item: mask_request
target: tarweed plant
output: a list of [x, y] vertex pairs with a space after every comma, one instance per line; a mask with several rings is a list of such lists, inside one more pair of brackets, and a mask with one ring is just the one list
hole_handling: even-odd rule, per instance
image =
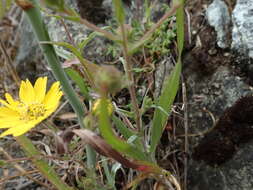
[[[114, 12], [118, 27], [117, 32], [113, 33], [98, 27], [82, 18], [65, 4], [64, 0], [46, 0], [41, 4], [35, 0], [16, 0], [17, 5], [21, 7], [28, 17], [48, 63], [55, 77], [60, 82], [55, 82], [46, 93], [47, 77], [42, 77], [37, 79], [33, 86], [28, 80], [20, 82], [19, 101], [7, 93], [4, 100], [0, 100], [0, 128], [8, 128], [0, 136], [13, 135], [29, 156], [36, 158], [40, 158], [41, 154], [24, 134], [51, 115], [59, 105], [60, 98], [64, 94], [73, 108], [78, 119], [81, 129], [68, 129], [62, 132], [57, 138], [63, 148], [63, 153], [67, 154], [67, 147], [76, 136], [86, 143], [86, 164], [88, 169], [86, 175], [92, 177], [88, 188], [85, 184], [90, 180], [86, 179], [83, 188], [92, 189], [100, 187], [96, 183], [93, 187], [91, 181], [97, 178], [95, 167], [97, 163], [97, 157], [95, 151], [107, 158], [111, 158], [127, 168], [137, 171], [137, 178], [125, 186], [126, 189], [137, 186], [142, 179], [153, 178], [162, 184], [162, 188], [168, 187], [179, 190], [181, 189], [180, 183], [173, 173], [158, 166], [156, 162], [155, 153], [170, 113], [179, 86], [181, 70], [181, 57], [183, 46], [183, 0], [175, 0], [173, 5], [157, 23], [150, 24], [149, 30], [144, 33], [138, 39], [130, 40], [126, 29], [124, 8], [121, 0], [113, 0]], [[145, 105], [141, 106], [137, 98], [136, 91], [135, 74], [133, 70], [132, 58], [148, 41], [151, 46], [150, 40], [155, 32], [159, 31], [160, 27], [177, 11], [177, 33], [178, 61], [170, 75], [165, 79], [161, 94], [154, 102], [155, 111], [151, 122], [150, 135], [147, 139], [145, 135], [146, 128], [142, 119]], [[65, 42], [51, 42], [41, 14], [41, 5], [54, 10], [57, 17], [82, 24], [117, 44], [122, 54], [121, 61], [124, 67], [124, 74], [113, 66], [103, 66], [97, 65], [84, 58], [79, 48]], [[31, 159], [38, 169], [57, 189], [62, 190], [74, 188], [63, 182], [51, 166], [43, 159]], [[83, 71], [83, 76], [71, 67], [62, 69], [58, 56], [55, 51], [54, 45], [63, 47], [72, 54], [72, 59], [77, 59], [79, 69]], [[119, 108], [112, 98], [127, 86], [131, 99], [131, 110], [129, 111]], [[110, 170], [109, 163], [103, 159], [102, 165], [110, 189], [115, 189], [115, 169]], [[75, 82], [90, 106], [85, 106], [71, 85], [69, 78]], [[95, 101], [89, 92], [96, 93], [98, 97]], [[115, 166], [118, 170], [120, 165]]]

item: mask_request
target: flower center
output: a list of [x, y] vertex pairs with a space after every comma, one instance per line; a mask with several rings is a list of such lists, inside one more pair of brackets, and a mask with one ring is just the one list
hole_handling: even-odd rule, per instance
[[27, 114], [31, 120], [38, 119], [40, 117], [44, 116], [46, 109], [45, 111], [44, 105], [40, 104], [33, 104], [29, 106], [28, 107]]
[[22, 103], [19, 105], [19, 109], [21, 114], [22, 115], [21, 120], [31, 121], [32, 120], [36, 120], [40, 117], [43, 117], [45, 114], [46, 110], [43, 104], [37, 103], [33, 103], [29, 105], [26, 105]]

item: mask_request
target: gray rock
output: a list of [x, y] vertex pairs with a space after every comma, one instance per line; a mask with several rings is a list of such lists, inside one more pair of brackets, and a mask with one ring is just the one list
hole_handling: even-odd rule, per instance
[[[253, 94], [252, 93], [251, 87], [244, 83], [241, 78], [232, 74], [227, 67], [222, 66], [218, 68], [214, 74], [201, 78], [195, 73], [191, 73], [187, 78], [188, 96], [189, 108], [188, 106], [189, 120], [189, 128], [193, 134], [202, 132], [212, 127], [214, 124], [209, 114], [203, 112], [203, 108], [211, 112], [217, 120], [221, 115], [225, 109], [231, 106], [241, 97]], [[240, 145], [234, 155], [226, 162], [218, 167], [212, 167], [203, 162], [191, 160], [189, 164], [189, 175], [188, 180], [189, 184], [188, 189], [195, 190], [211, 189], [212, 190], [249, 190], [253, 189], [253, 182], [252, 178], [253, 172], [252, 165], [253, 167], [253, 154], [250, 153], [253, 146], [253, 142], [248, 142], [250, 143]], [[202, 137], [191, 138], [191, 145], [193, 148], [195, 143], [196, 145]]]
[[21, 79], [25, 79], [27, 78], [33, 81], [36, 78], [41, 75], [48, 75], [49, 71], [46, 69], [45, 64], [39, 45], [27, 18], [24, 14], [23, 16], [18, 31], [20, 34], [20, 43], [15, 61], [16, 68], [19, 75]]
[[228, 9], [226, 4], [221, 0], [214, 0], [212, 4], [210, 4], [206, 11], [207, 18], [210, 25], [214, 27], [216, 32], [217, 32], [217, 43], [220, 48], [225, 48], [229, 46], [228, 41], [228, 30], [230, 22], [230, 18]]
[[[71, 43], [68, 38], [68, 35], [63, 25], [59, 20], [52, 17], [48, 18], [47, 16], [47, 19], [45, 19], [48, 29], [48, 31], [52, 41], [61, 42], [66, 42]], [[88, 33], [87, 29], [88, 28], [83, 25], [70, 21], [65, 20], [64, 22], [67, 27], [67, 29], [72, 38], [76, 44], [80, 43], [83, 39], [87, 38]]]
[[[225, 109], [229, 107], [239, 98], [243, 96], [249, 95], [251, 93], [250, 86], [244, 83], [241, 77], [233, 76], [227, 67], [223, 66], [218, 68], [212, 76], [201, 77], [196, 73], [189, 71], [189, 75], [187, 78], [188, 98], [190, 103], [189, 108], [189, 113], [191, 128], [196, 134], [212, 126], [213, 124], [209, 114], [203, 111], [204, 107], [214, 115], [216, 119], [222, 114]], [[198, 117], [199, 114], [202, 117]]]
[[189, 177], [189, 189], [194, 190], [201, 190], [205, 189], [218, 190], [253, 190], [253, 182], [252, 178], [253, 174], [253, 160], [252, 162], [253, 155], [252, 153], [253, 143], [249, 143], [238, 148], [238, 150], [231, 160], [219, 167], [212, 167], [208, 166], [203, 163], [193, 161], [190, 165], [189, 172], [190, 176]]
[[250, 57], [253, 58], [253, 0], [237, 0], [237, 3], [233, 11], [232, 16], [233, 27], [232, 36], [233, 41], [232, 44], [232, 48], [236, 49], [237, 51], [241, 53], [246, 54]]

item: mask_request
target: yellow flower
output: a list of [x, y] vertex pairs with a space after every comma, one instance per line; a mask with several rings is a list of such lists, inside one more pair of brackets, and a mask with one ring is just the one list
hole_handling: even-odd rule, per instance
[[0, 99], [0, 103], [3, 105], [0, 109], [0, 128], [7, 128], [7, 130], [3, 132], [0, 136], [1, 137], [8, 135], [19, 136], [25, 133], [42, 121], [55, 111], [59, 104], [60, 99], [63, 93], [60, 90], [60, 82], [54, 82], [49, 91], [46, 94], [47, 76], [38, 78], [33, 87], [29, 80], [21, 81], [19, 92], [19, 101], [14, 100], [10, 94], [8, 93], [5, 94], [6, 101]]
[[[101, 107], [100, 109], [101, 103], [101, 99], [97, 99], [94, 103], [92, 109], [92, 113], [97, 116], [99, 115], [100, 111]], [[107, 101], [107, 106], [108, 104], [107, 110], [109, 115], [111, 115], [114, 110], [114, 109], [113, 105], [109, 99], [105, 100]]]

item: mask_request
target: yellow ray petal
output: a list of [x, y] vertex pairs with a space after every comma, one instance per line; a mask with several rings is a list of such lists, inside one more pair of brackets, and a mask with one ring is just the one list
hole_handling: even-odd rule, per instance
[[26, 82], [27, 90], [27, 94], [26, 95], [29, 103], [30, 102], [34, 102], [35, 100], [35, 92], [33, 87], [29, 80], [27, 78]]
[[10, 128], [2, 133], [0, 136], [0, 138], [8, 135], [19, 136], [25, 133], [30, 130], [30, 129], [34, 127], [35, 126], [30, 123], [29, 123], [27, 124], [26, 124], [15, 127]]
[[27, 95], [28, 91], [27, 87], [26, 82], [22, 81], [21, 82], [19, 93], [19, 97], [21, 101], [21, 102], [25, 103], [29, 103], [29, 100]]
[[53, 95], [51, 97], [46, 103], [45, 101], [45, 106], [46, 110], [53, 112], [54, 112], [57, 107], [58, 107], [60, 100], [61, 96], [62, 98], [63, 93], [61, 91], [57, 93], [56, 93]]
[[5, 97], [8, 103], [10, 104], [14, 104], [15, 102], [12, 97], [9, 93], [5, 93]]
[[55, 82], [51, 87], [49, 91], [47, 93], [43, 102], [44, 103], [46, 107], [51, 104], [55, 104], [55, 100], [57, 96], [57, 95], [59, 92], [59, 87], [60, 83], [59, 82]]
[[38, 102], [42, 102], [45, 96], [46, 92], [47, 77], [41, 77], [37, 79], [34, 86], [35, 96], [35, 101]]
[[20, 88], [19, 93], [20, 100], [24, 103], [28, 104], [34, 101], [35, 95], [35, 93], [33, 87], [30, 82], [29, 80], [24, 81], [26, 82], [22, 81], [21, 80], [21, 84]]
[[13, 119], [9, 120], [8, 119], [0, 121], [0, 128], [10, 128], [18, 126], [26, 122], [22, 122], [24, 121], [18, 119], [18, 118], [15, 119], [11, 118]]
[[57, 110], [58, 104], [57, 104], [53, 106], [52, 106], [49, 108], [47, 110], [45, 114], [46, 117], [49, 117], [54, 111], [55, 113], [56, 108]]
[[14, 100], [10, 94], [8, 93], [6, 93], [5, 96], [6, 99], [9, 104], [8, 107], [13, 110], [17, 110], [17, 108], [20, 102]]
[[5, 106], [8, 107], [9, 107], [11, 106], [7, 103], [9, 102], [3, 101], [5, 100], [0, 99], [0, 103]]
[[[14, 110], [16, 110], [16, 106], [12, 105], [11, 105], [7, 102], [1, 99], [0, 98], [0, 103], [9, 109], [16, 111]], [[1, 106], [0, 105], [0, 107], [1, 107]]]
[[19, 113], [7, 107], [0, 107], [0, 117], [15, 117], [19, 116]]

